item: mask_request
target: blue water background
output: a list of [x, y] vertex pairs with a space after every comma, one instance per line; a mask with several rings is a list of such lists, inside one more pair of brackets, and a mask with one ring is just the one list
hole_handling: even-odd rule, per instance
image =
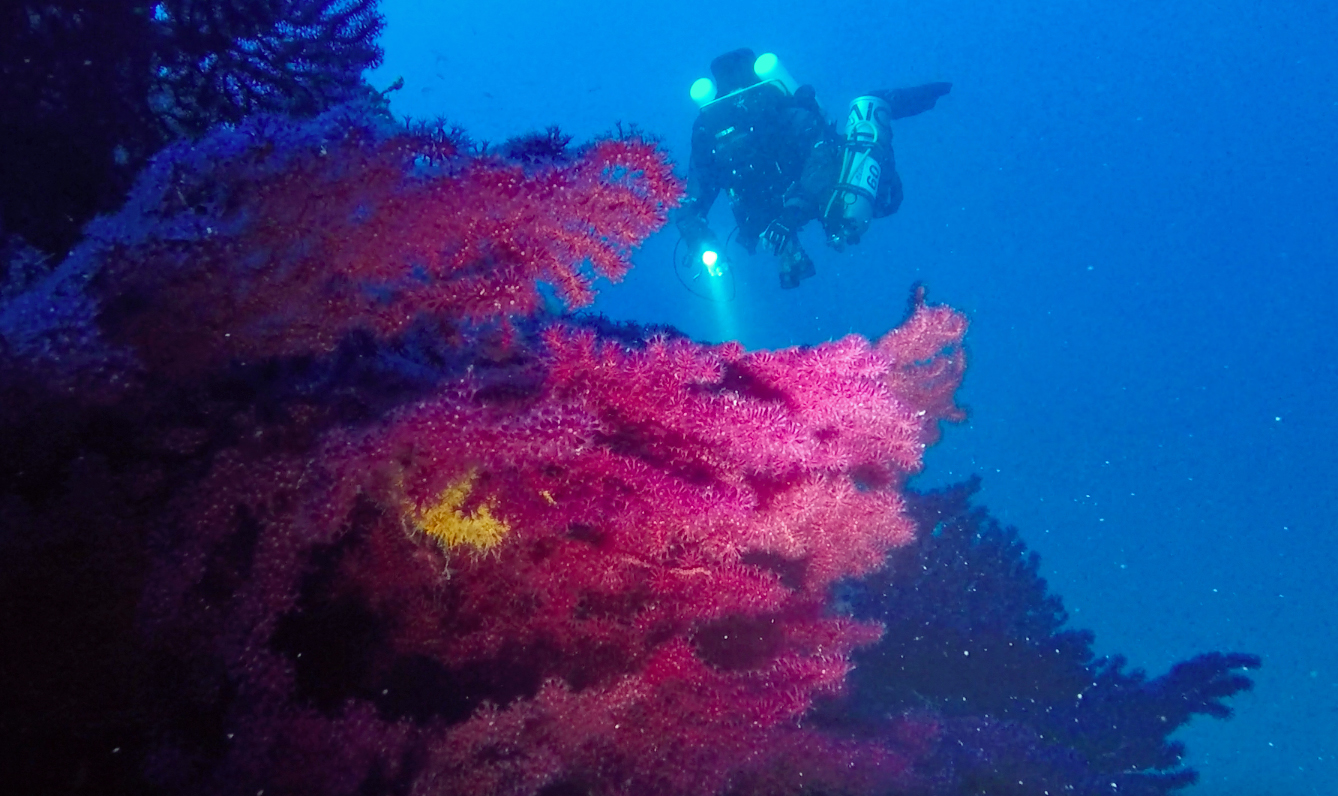
[[[763, 255], [735, 262], [736, 298], [721, 306], [683, 291], [670, 264], [677, 235], [665, 231], [648, 242], [623, 284], [602, 287], [597, 308], [617, 318], [673, 323], [701, 340], [733, 336], [755, 348], [810, 344], [855, 332], [877, 336], [899, 320], [912, 281], [971, 316], [969, 373], [961, 395], [972, 415], [931, 452], [922, 485], [983, 475], [982, 499], [1041, 553], [1049, 584], [1066, 599], [1074, 624], [1093, 629], [1102, 653], [1121, 652], [1154, 674], [1200, 651], [1225, 648], [1263, 655], [1255, 693], [1238, 697], [1230, 723], [1200, 719], [1183, 735], [1203, 776], [1195, 796], [1330, 794], [1338, 784], [1338, 538], [1338, 420], [1338, 11], [1330, 2], [908, 2], [442, 3], [384, 0], [386, 64], [370, 76], [379, 87], [406, 78], [392, 105], [397, 115], [444, 116], [492, 142], [555, 123], [580, 140], [629, 122], [661, 136], [676, 159], [685, 163], [694, 111], [686, 90], [718, 53], [741, 46], [775, 52], [835, 117], [860, 92], [949, 79], [955, 87], [934, 111], [896, 124], [896, 156], [906, 195], [902, 209], [844, 255], [825, 250], [816, 228], [805, 232], [819, 275], [793, 292], [778, 289], [774, 264]], [[732, 227], [721, 200], [715, 217], [722, 236]]]

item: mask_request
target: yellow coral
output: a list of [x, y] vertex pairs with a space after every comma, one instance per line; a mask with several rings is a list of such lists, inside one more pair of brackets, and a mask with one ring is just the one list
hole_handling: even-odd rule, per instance
[[417, 526], [444, 546], [470, 545], [481, 551], [486, 551], [499, 544], [510, 528], [504, 521], [492, 515], [489, 506], [485, 503], [469, 514], [462, 513], [461, 508], [471, 491], [477, 475], [476, 471], [471, 471], [443, 491], [433, 506], [418, 515]]

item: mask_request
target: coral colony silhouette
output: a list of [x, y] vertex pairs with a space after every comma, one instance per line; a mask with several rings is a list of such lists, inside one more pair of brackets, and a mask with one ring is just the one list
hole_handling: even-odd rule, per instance
[[1072, 629], [1019, 538], [969, 502], [974, 483], [922, 495], [907, 487], [943, 422], [963, 417], [953, 398], [964, 372], [965, 317], [915, 290], [902, 323], [875, 342], [856, 337], [783, 352], [698, 344], [677, 333], [547, 310], [541, 282], [572, 310], [590, 303], [593, 277], [618, 279], [682, 193], [664, 152], [634, 135], [611, 135], [576, 149], [555, 129], [484, 151], [448, 128], [395, 126], [376, 102], [352, 102], [311, 115], [254, 113], [154, 155], [118, 213], [93, 220], [68, 258], [8, 291], [0, 304], [0, 517], [0, 604], [5, 606], [0, 768], [24, 792], [408, 794], [1165, 794], [1194, 780], [1170, 734], [1198, 713], [1222, 717], [1259, 659], [1241, 654], [1204, 654], [1155, 679], [1091, 653], [1091, 636]]

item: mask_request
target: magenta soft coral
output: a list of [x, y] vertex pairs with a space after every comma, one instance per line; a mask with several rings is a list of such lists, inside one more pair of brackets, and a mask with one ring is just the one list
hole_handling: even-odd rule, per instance
[[309, 125], [306, 140], [286, 141], [298, 134], [274, 119], [248, 120], [238, 131], [195, 144], [188, 157], [169, 150], [136, 189], [139, 202], [148, 202], [141, 234], [113, 242], [104, 258], [110, 286], [104, 324], [159, 369], [195, 371], [234, 359], [328, 353], [351, 329], [366, 329], [383, 338], [401, 331], [423, 312], [466, 322], [526, 315], [541, 307], [536, 280], [550, 281], [571, 307], [583, 306], [592, 299], [585, 261], [600, 275], [616, 280], [627, 271], [630, 251], [661, 225], [681, 190], [655, 146], [636, 139], [599, 141], [574, 162], [529, 173], [502, 160], [464, 157], [450, 143], [403, 132], [393, 133], [342, 108]]
[[[567, 710], [606, 711], [599, 694], [618, 690], [630, 718], [573, 750], [563, 740], [576, 717], [552, 718], [555, 737], [525, 742], [548, 744], [565, 777], [584, 780], [615, 767], [629, 792], [712, 793], [737, 778], [780, 764], [778, 737], [788, 735], [816, 696], [840, 691], [853, 648], [877, 639], [878, 627], [824, 614], [826, 591], [838, 578], [864, 574], [912, 534], [898, 491], [943, 415], [954, 411], [935, 390], [913, 390], [908, 372], [960, 373], [961, 316], [918, 303], [901, 337], [873, 346], [856, 338], [803, 350], [748, 355], [736, 346], [706, 347], [680, 340], [653, 339], [636, 350], [595, 338], [589, 331], [551, 325], [536, 355], [548, 377], [524, 398], [493, 406], [468, 380], [444, 398], [407, 409], [344, 447], [341, 473], [393, 472], [376, 498], [389, 509], [421, 507], [469, 472], [478, 496], [510, 528], [503, 542], [485, 555], [463, 548], [448, 551], [451, 597], [443, 598], [420, 571], [421, 589], [401, 591], [402, 603], [382, 610], [415, 617], [395, 638], [401, 652], [430, 655], [455, 668], [501, 657], [509, 647], [543, 652], [532, 664], [543, 681], [582, 684], [579, 692], [561, 699]], [[509, 725], [508, 712], [540, 709], [524, 700], [487, 719]], [[382, 571], [365, 585], [413, 580]], [[625, 792], [602, 781], [585, 783], [591, 792]], [[904, 763], [885, 768], [887, 785], [905, 773]], [[874, 469], [884, 476], [875, 487], [863, 482]], [[392, 521], [375, 532], [403, 536]], [[873, 743], [859, 754], [893, 754]], [[822, 781], [822, 767], [813, 762], [809, 781]], [[908, 403], [906, 396], [928, 396], [931, 405]], [[549, 685], [549, 698], [568, 686]]]
[[[590, 793], [708, 794], [799, 790], [798, 782], [866, 792], [904, 782], [932, 727], [902, 720], [903, 738], [831, 738], [801, 722], [816, 698], [842, 690], [853, 650], [878, 638], [880, 626], [831, 615], [825, 603], [836, 580], [867, 573], [914, 533], [901, 494], [942, 420], [959, 417], [951, 398], [962, 373], [963, 317], [917, 297], [905, 323], [876, 344], [854, 337], [806, 349], [759, 353], [660, 336], [630, 344], [605, 338], [573, 319], [526, 320], [498, 342], [478, 330], [538, 309], [537, 279], [551, 281], [572, 305], [590, 299], [585, 263], [614, 279], [680, 192], [661, 153], [642, 141], [600, 141], [569, 162], [526, 170], [332, 114], [305, 126], [256, 119], [157, 161], [117, 228], [105, 224], [82, 255], [105, 339], [136, 358], [152, 433], [201, 440], [173, 461], [173, 491], [156, 513], [140, 622], [156, 655], [179, 676], [162, 681], [164, 711], [193, 706], [155, 737], [154, 781], [170, 791], [202, 793], [309, 787], [334, 794], [366, 789], [526, 795], [559, 785]], [[408, 330], [432, 340], [403, 393], [335, 367], [355, 333], [371, 340], [357, 356], [375, 363], [403, 362]], [[348, 415], [329, 396], [382, 391]], [[274, 376], [325, 368], [319, 388]]]
[[[269, 641], [282, 617], [300, 610], [300, 577], [320, 549], [345, 543], [353, 551], [341, 563], [342, 590], [359, 594], [390, 629], [382, 655], [432, 659], [451, 672], [518, 655], [541, 692], [490, 708], [421, 738], [433, 761], [421, 776], [453, 793], [532, 792], [556, 781], [580, 782], [592, 793], [713, 793], [750, 777], [768, 777], [797, 747], [841, 748], [844, 770], [819, 753], [806, 763], [807, 782], [843, 783], [856, 759], [882, 762], [855, 767], [884, 786], [901, 781], [909, 765], [904, 752], [876, 743], [842, 745], [794, 725], [819, 695], [840, 692], [853, 648], [878, 639], [879, 627], [824, 614], [824, 597], [835, 579], [866, 573], [912, 533], [898, 490], [940, 415], [901, 399], [887, 383], [898, 360], [855, 338], [802, 351], [759, 354], [658, 339], [634, 351], [555, 324], [532, 355], [548, 376], [523, 398], [490, 399], [471, 376], [365, 430], [334, 433], [305, 466], [261, 459], [216, 469], [193, 540], [169, 558], [175, 598], [194, 605], [190, 561], [207, 562], [234, 529], [239, 509], [263, 524], [248, 582], [183, 626], [214, 622], [212, 656], [220, 656], [251, 699], [283, 701], [294, 690], [290, 666]], [[472, 482], [471, 506], [487, 505], [509, 530], [499, 545], [484, 554], [465, 546], [445, 550], [412, 529], [420, 509], [467, 476]], [[959, 356], [960, 318], [922, 305], [916, 311], [938, 320], [940, 349], [918, 363]], [[876, 488], [858, 482], [871, 467], [887, 476]], [[376, 736], [404, 738], [406, 730], [386, 726]]]

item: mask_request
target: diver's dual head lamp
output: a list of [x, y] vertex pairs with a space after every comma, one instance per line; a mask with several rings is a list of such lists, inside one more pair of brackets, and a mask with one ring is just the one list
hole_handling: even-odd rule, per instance
[[703, 77], [693, 82], [690, 88], [690, 94], [692, 99], [699, 107], [703, 107], [715, 100], [717, 91], [715, 82], [711, 78]]
[[[757, 82], [730, 92], [723, 96], [730, 96], [762, 84], [773, 83], [787, 94], [794, 94], [798, 88], [797, 84], [774, 53], [764, 53], [756, 58], [753, 64], [753, 72], [757, 79]], [[711, 78], [703, 77], [693, 82], [690, 88], [690, 96], [701, 109], [721, 98], [717, 96], [717, 83]]]

